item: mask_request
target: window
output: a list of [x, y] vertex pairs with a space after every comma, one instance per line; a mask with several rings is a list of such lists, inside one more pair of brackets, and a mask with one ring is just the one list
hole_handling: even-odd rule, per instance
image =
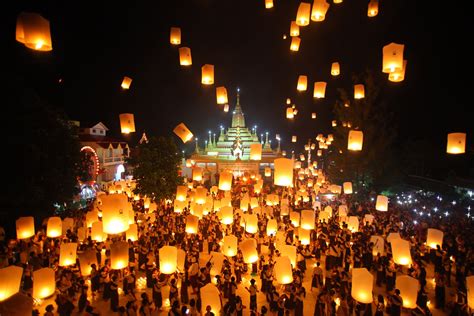
[[104, 134], [104, 130], [102, 130], [101, 129], [100, 134]]
[[95, 133], [96, 133], [96, 129], [93, 129], [92, 132]]

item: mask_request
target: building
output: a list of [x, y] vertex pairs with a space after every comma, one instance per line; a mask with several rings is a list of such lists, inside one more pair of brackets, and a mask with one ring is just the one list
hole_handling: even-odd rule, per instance
[[[240, 104], [240, 97], [238, 88], [236, 105], [232, 115], [232, 120], [231, 125], [228, 129], [220, 128], [220, 134], [217, 138], [209, 132], [209, 138], [205, 143], [204, 148], [199, 147], [197, 140], [195, 150], [190, 159], [194, 161], [196, 166], [203, 168], [204, 178], [210, 180], [212, 184], [216, 184], [216, 175], [225, 170], [233, 172], [236, 177], [244, 175], [246, 173], [262, 173], [267, 166], [273, 169], [273, 162], [275, 158], [281, 157], [280, 143], [278, 139], [278, 147], [274, 150], [271, 146], [267, 133], [260, 140], [255, 129], [249, 130], [245, 123], [245, 117]], [[250, 145], [262, 143], [262, 159], [259, 161], [250, 160]], [[192, 173], [191, 168], [186, 167], [183, 161], [182, 171], [184, 175], [189, 178]]]

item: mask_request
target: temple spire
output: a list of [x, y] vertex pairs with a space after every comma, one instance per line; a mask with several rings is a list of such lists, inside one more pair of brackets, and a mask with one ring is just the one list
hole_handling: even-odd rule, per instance
[[237, 96], [235, 110], [234, 108], [232, 119], [232, 127], [245, 127], [245, 124], [244, 115], [241, 108], [240, 103], [240, 88], [237, 88]]

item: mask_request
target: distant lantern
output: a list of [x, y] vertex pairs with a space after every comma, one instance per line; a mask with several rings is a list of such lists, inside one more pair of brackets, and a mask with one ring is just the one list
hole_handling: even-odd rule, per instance
[[261, 160], [262, 156], [262, 144], [260, 143], [256, 144], [251, 144], [250, 147], [250, 160]]
[[119, 242], [115, 242], [110, 245], [110, 257], [111, 269], [122, 269], [128, 266], [129, 262], [129, 246], [127, 242], [123, 241], [117, 241]]
[[294, 117], [294, 112], [292, 107], [287, 107], [286, 112], [286, 118], [289, 119], [293, 119]]
[[395, 263], [401, 265], [410, 265], [412, 264], [412, 260], [410, 250], [410, 242], [402, 239], [392, 239], [390, 243], [391, 245], [392, 252], [393, 258]]
[[284, 186], [290, 186], [293, 182], [293, 161], [292, 159], [284, 158], [279, 158], [274, 160], [274, 183], [275, 185]]
[[292, 37], [292, 40], [290, 46], [290, 50], [293, 51], [299, 51], [300, 43], [301, 43], [301, 39], [299, 37], [295, 36], [296, 37]]
[[286, 256], [281, 256], [276, 258], [274, 265], [274, 272], [276, 279], [277, 283], [282, 284], [291, 284], [293, 281], [293, 273], [291, 264], [290, 259]]
[[265, 169], [265, 177], [271, 177], [271, 172], [272, 174], [271, 169], [272, 168], [267, 167]]
[[34, 217], [21, 217], [16, 220], [16, 225], [17, 239], [26, 239], [31, 237], [35, 235], [34, 221]]
[[447, 139], [447, 153], [452, 154], [461, 154], [465, 153], [466, 141], [466, 134], [464, 133], [449, 133]]
[[273, 8], [274, 4], [273, 5], [273, 0], [265, 0], [265, 8], [268, 9]]
[[292, 37], [299, 36], [300, 32], [299, 27], [296, 22], [297, 21], [291, 21], [290, 30], [290, 36]]
[[331, 68], [331, 74], [332, 76], [336, 76], [340, 75], [340, 64], [337, 62], [333, 62]]
[[289, 98], [286, 99], [286, 104], [289, 105], [291, 104], [291, 99]]
[[378, 195], [376, 201], [376, 210], [381, 211], [382, 211], [386, 212], [388, 209], [388, 197], [383, 195]]
[[206, 85], [210, 85], [214, 84], [214, 65], [206, 64], [201, 68], [202, 74], [202, 84]]
[[206, 203], [206, 199], [208, 191], [207, 192], [207, 188], [203, 187], [198, 187], [197, 189], [196, 187], [194, 202], [195, 200], [196, 204], [202, 205]]
[[138, 228], [137, 224], [133, 223], [131, 224], [130, 224], [129, 228], [126, 232], [126, 241], [131, 240], [132, 242], [138, 240]]
[[361, 99], [365, 97], [365, 92], [364, 85], [362, 84], [358, 84], [354, 85], [354, 99]]
[[344, 194], [351, 194], [353, 193], [352, 184], [351, 182], [344, 182], [343, 185]]
[[297, 136], [293, 135], [295, 136], [292, 136], [292, 142], [295, 143], [297, 142]]
[[91, 273], [91, 269], [92, 269], [91, 265], [94, 264], [98, 266], [96, 251], [91, 249], [78, 254], [79, 263], [80, 267], [81, 274], [84, 278], [84, 276], [89, 276]]
[[299, 26], [304, 26], [309, 25], [310, 18], [311, 12], [311, 3], [301, 2], [298, 8], [296, 19], [296, 24]]
[[310, 230], [315, 228], [315, 212], [312, 210], [302, 210], [301, 213], [301, 226], [303, 229]]
[[337, 125], [337, 121], [336, 120], [332, 120], [331, 125], [333, 126], [331, 127], [336, 127]]
[[186, 199], [188, 189], [187, 186], [177, 186], [176, 200], [181, 201], [185, 201]]
[[325, 17], [330, 5], [324, 0], [314, 0], [311, 13], [311, 20], [313, 21], [320, 22], [325, 20]]
[[301, 227], [299, 227], [298, 234], [298, 238], [302, 245], [309, 245], [310, 243], [311, 237], [310, 239], [311, 230], [308, 230]]
[[232, 235], [228, 235], [223, 237], [223, 241], [222, 250], [225, 256], [232, 257], [233, 257], [238, 254], [237, 253], [238, 238], [236, 236]]
[[395, 288], [400, 290], [400, 295], [403, 301], [403, 308], [413, 309], [417, 307], [417, 299], [419, 288], [419, 280], [407, 275], [401, 275], [396, 277]]
[[103, 231], [108, 234], [118, 234], [126, 231], [129, 227], [129, 223], [128, 219], [129, 215], [129, 211], [132, 207], [128, 200], [127, 196], [122, 194], [114, 194], [110, 195], [103, 195], [100, 197], [102, 202], [102, 213]]
[[320, 150], [317, 150], [317, 156], [320, 156], [318, 157], [322, 156], [322, 150], [318, 149]]
[[159, 269], [161, 273], [167, 274], [171, 274], [175, 272], [177, 268], [177, 248], [173, 246], [163, 246], [163, 247], [159, 249]]
[[335, 4], [339, 4], [343, 2], [343, 0], [333, 0], [334, 5]]
[[121, 129], [121, 133], [126, 134], [128, 134], [132, 132], [135, 132], [135, 125], [134, 118], [134, 114], [130, 113], [123, 113], [119, 115]]
[[312, 112], [314, 113], [311, 113], [311, 117], [312, 119], [316, 119], [316, 113]]
[[41, 51], [52, 51], [52, 44], [50, 30], [50, 25], [49, 21], [41, 16], [40, 14], [27, 12], [23, 12], [19, 14], [17, 19], [16, 30], [16, 40], [31, 49]]
[[225, 225], [229, 225], [233, 223], [233, 208], [230, 206], [229, 206], [225, 205], [227, 206], [222, 206], [218, 214], [222, 215], [221, 216], [221, 222]]
[[240, 208], [243, 212], [247, 212], [249, 207], [250, 200], [246, 197], [245, 197], [240, 200]]
[[275, 236], [275, 235], [278, 230], [278, 224], [276, 220], [277, 219], [270, 219], [267, 223], [266, 231], [268, 236], [272, 235]]
[[315, 82], [314, 84], [314, 88], [313, 97], [316, 98], [324, 98], [325, 96], [326, 87], [327, 83], [325, 82]]
[[407, 60], [403, 60], [403, 67], [401, 71], [396, 71], [389, 73], [388, 79], [392, 82], [400, 82], [404, 80], [405, 76]]
[[228, 112], [229, 110], [229, 104], [225, 104], [224, 107], [223, 111], [224, 109], [224, 112]]
[[307, 76], [305, 75], [300, 75], [298, 78], [297, 86], [297, 90], [300, 91], [306, 91], [307, 89]]
[[404, 45], [395, 43], [391, 43], [383, 47], [383, 62], [382, 71], [385, 73], [391, 73], [397, 71], [402, 71], [403, 65], [403, 61]]
[[194, 167], [192, 170], [192, 180], [195, 181], [202, 181], [202, 168], [198, 167]]
[[349, 216], [347, 224], [348, 225], [348, 229], [353, 233], [358, 232], [359, 230], [359, 221], [357, 216]]
[[55, 238], [61, 236], [62, 234], [62, 221], [60, 217], [51, 217], [48, 219], [47, 226], [47, 237], [51, 238]]
[[121, 87], [124, 89], [129, 89], [132, 82], [132, 79], [129, 77], [125, 76], [124, 75], [123, 80], [121, 84]]
[[171, 27], [170, 34], [170, 43], [174, 45], [180, 45], [181, 43], [181, 29], [178, 27]]
[[33, 272], [33, 290], [32, 295], [34, 299], [38, 300], [46, 298], [51, 296], [55, 293], [56, 289], [56, 284], [55, 271], [51, 268], [43, 268]]
[[230, 172], [222, 172], [219, 176], [219, 190], [227, 191], [231, 190], [232, 186], [232, 184], [233, 174]]
[[373, 275], [365, 268], [352, 268], [352, 284], [351, 295], [356, 301], [364, 304], [368, 304], [372, 303], [373, 297]]
[[363, 146], [363, 132], [361, 131], [351, 130], [349, 131], [348, 140], [348, 150], [357, 151], [361, 151]]
[[258, 232], [258, 218], [256, 214], [244, 214], [246, 215], [245, 220], [245, 230], [247, 233], [254, 234]]
[[183, 66], [188, 66], [192, 65], [192, 60], [191, 49], [188, 47], [180, 47], [179, 50], [180, 65]]
[[474, 275], [473, 275], [466, 277], [466, 281], [467, 297], [467, 301], [469, 308], [474, 309]]
[[295, 211], [291, 211], [293, 212], [290, 212], [290, 220], [291, 224], [295, 227], [299, 227], [300, 225], [300, 213]]
[[[22, 279], [23, 272], [23, 268], [13, 265], [11, 265], [0, 269], [0, 302], [6, 300], [15, 294], [19, 292]], [[54, 279], [54, 273], [53, 275], [53, 281]]]
[[192, 139], [193, 138], [193, 134], [191, 132], [186, 126], [184, 123], [180, 123], [174, 128], [173, 132], [185, 143]]
[[438, 245], [442, 248], [444, 234], [443, 231], [436, 229], [432, 228], [428, 228], [427, 233], [427, 239], [426, 243], [430, 248], [435, 249], [436, 249]]
[[77, 243], [61, 243], [60, 247], [59, 266], [68, 266], [76, 264], [77, 250]]
[[240, 248], [242, 252], [244, 260], [245, 263], [250, 264], [255, 262], [258, 261], [259, 257], [256, 247], [256, 243], [255, 239], [246, 239], [240, 243]]
[[378, 15], [378, 0], [371, 0], [368, 5], [368, 11], [367, 13], [368, 17], [374, 17]]
[[199, 289], [200, 293], [201, 301], [201, 315], [206, 315], [207, 306], [210, 306], [211, 312], [215, 315], [220, 315], [222, 307], [221, 298], [221, 294], [216, 286], [211, 283], [209, 283]]
[[227, 104], [228, 102], [228, 98], [227, 91], [225, 87], [221, 86], [222, 87], [216, 87], [216, 94], [217, 104]]
[[97, 222], [93, 222], [91, 226], [91, 239], [98, 242], [102, 242], [104, 240], [103, 223], [102, 221], [95, 221]]

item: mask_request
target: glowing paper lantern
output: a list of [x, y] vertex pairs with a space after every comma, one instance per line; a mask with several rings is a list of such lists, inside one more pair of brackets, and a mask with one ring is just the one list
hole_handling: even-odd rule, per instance
[[167, 274], [171, 274], [175, 272], [177, 268], [177, 248], [173, 246], [163, 246], [159, 251], [159, 268], [161, 273]]
[[47, 237], [51, 238], [55, 238], [61, 236], [62, 234], [62, 221], [60, 217], [51, 217], [48, 219], [47, 226]]
[[338, 76], [340, 73], [340, 64], [337, 62], [333, 62], [331, 66], [331, 75], [334, 76]]
[[192, 65], [192, 60], [191, 49], [188, 47], [180, 47], [179, 49], [179, 53], [180, 65], [183, 66], [188, 66]]
[[102, 242], [104, 239], [103, 224], [101, 221], [97, 221], [97, 222], [92, 223], [91, 234], [91, 239], [96, 241], [98, 242]]
[[389, 233], [387, 237], [387, 242], [391, 243], [393, 240], [397, 239], [401, 239], [400, 234], [397, 232], [391, 232], [393, 233]]
[[26, 239], [31, 237], [35, 235], [34, 221], [34, 217], [21, 217], [16, 220], [16, 225], [17, 239]]
[[365, 224], [368, 223], [368, 225], [372, 225], [373, 222], [375, 218], [373, 215], [369, 214], [365, 214], [363, 220], [363, 225], [367, 225]]
[[15, 294], [19, 292], [20, 287], [22, 279], [23, 268], [16, 266], [13, 265], [0, 269], [0, 302], [4, 301]]
[[192, 169], [192, 177], [193, 181], [202, 181], [202, 168], [198, 167], [196, 167]]
[[138, 240], [138, 228], [137, 224], [133, 224], [135, 223], [131, 224], [130, 224], [129, 228], [126, 232], [126, 241], [131, 240], [132, 242]]
[[359, 228], [359, 221], [357, 216], [349, 216], [347, 224], [348, 224], [348, 228], [352, 233], [357, 232], [358, 232]]
[[41, 51], [52, 51], [52, 44], [50, 30], [50, 24], [48, 20], [44, 18], [40, 15], [36, 13], [23, 12], [19, 14], [17, 19], [16, 30], [16, 40], [31, 49]]
[[245, 263], [250, 264], [255, 262], [259, 259], [258, 254], [256, 247], [256, 241], [253, 239], [246, 239], [240, 243], [240, 249], [241, 249], [244, 260]]
[[296, 24], [300, 26], [305, 26], [309, 24], [311, 11], [311, 3], [301, 2], [298, 8], [296, 19]]
[[410, 265], [412, 264], [412, 260], [410, 250], [410, 244], [408, 241], [401, 239], [392, 239], [390, 243], [392, 248], [392, 253], [394, 261], [396, 264], [405, 265]]
[[389, 78], [388, 76], [389, 81], [394, 82], [400, 82], [404, 80], [405, 76], [407, 60], [403, 60], [403, 67], [401, 71], [396, 71], [389, 73]]
[[324, 98], [325, 96], [326, 84], [327, 86], [326, 82], [315, 82], [314, 84], [314, 88], [313, 97], [316, 98]]
[[461, 154], [465, 153], [466, 139], [466, 134], [464, 133], [450, 133], [448, 134], [447, 147], [447, 153], [452, 154]]
[[311, 230], [308, 230], [301, 227], [299, 227], [298, 234], [298, 238], [300, 241], [302, 245], [309, 245], [310, 243], [310, 236]]
[[122, 194], [115, 194], [111, 195], [105, 195], [101, 196], [102, 206], [102, 215], [103, 229], [105, 233], [110, 234], [118, 234], [124, 232], [129, 229], [129, 224], [128, 217], [129, 211], [132, 207], [128, 201], [127, 196]]
[[348, 150], [356, 151], [360, 151], [362, 150], [363, 140], [363, 132], [361, 131], [351, 130], [349, 131], [348, 140]]
[[365, 92], [364, 85], [362, 84], [358, 84], [354, 85], [354, 99], [361, 99], [365, 97]]
[[372, 290], [373, 292], [373, 275], [365, 268], [352, 268], [352, 283], [351, 296], [357, 301], [364, 304], [368, 304], [372, 303], [373, 297]]
[[110, 257], [111, 269], [122, 269], [128, 266], [129, 262], [129, 246], [127, 242], [122, 241], [118, 241], [110, 245]]
[[273, 5], [273, 0], [265, 0], [265, 8], [268, 9], [273, 8], [274, 4]]
[[412, 309], [417, 307], [417, 296], [419, 289], [419, 281], [416, 279], [407, 275], [401, 275], [396, 277], [395, 288], [400, 289], [400, 295], [403, 301], [403, 307], [406, 308]]
[[134, 115], [130, 113], [123, 113], [119, 115], [121, 130], [122, 133], [127, 134], [128, 134], [135, 131]]
[[288, 107], [286, 110], [286, 118], [289, 119], [293, 119], [294, 117], [294, 112], [292, 107]]
[[196, 189], [195, 202], [200, 205], [201, 205], [205, 204], [207, 195], [207, 189], [203, 187], [199, 187], [197, 188]]
[[441, 248], [442, 247], [444, 234], [443, 231], [437, 229], [429, 228], [428, 227], [427, 235], [427, 239], [426, 244], [431, 248], [436, 249], [438, 244]]
[[94, 264], [98, 267], [96, 251], [92, 250], [87, 250], [81, 253], [78, 253], [78, 256], [81, 274], [83, 276], [89, 276], [91, 273], [91, 265]]
[[[221, 199], [221, 207], [228, 206], [228, 207], [232, 207], [231, 198], [229, 197], [225, 197]], [[229, 192], [230, 195], [230, 192], [228, 191], [225, 192]]]
[[186, 126], [184, 123], [179, 123], [173, 130], [173, 132], [185, 143], [192, 139], [193, 138], [193, 134], [191, 132]]
[[262, 144], [260, 143], [256, 144], [251, 144], [250, 147], [250, 159], [253, 160], [261, 160], [262, 156]]
[[77, 243], [62, 243], [60, 246], [59, 266], [67, 266], [72, 265], [76, 263], [76, 259]]
[[247, 233], [254, 234], [258, 232], [258, 218], [256, 214], [246, 214], [245, 219], [245, 229]]
[[368, 17], [373, 17], [377, 16], [378, 12], [378, 0], [371, 0], [368, 5], [368, 11], [367, 13]]
[[276, 236], [275, 235], [277, 232], [278, 228], [278, 224], [276, 220], [277, 219], [270, 219], [267, 223], [266, 231], [268, 236], [272, 235]]
[[284, 158], [279, 158], [274, 160], [274, 183], [275, 185], [284, 186], [289, 186], [292, 184], [293, 180], [293, 161], [292, 159]]
[[232, 186], [232, 182], [233, 174], [230, 172], [222, 172], [219, 177], [219, 190], [227, 191], [231, 190]]
[[199, 218], [196, 216], [192, 215], [188, 215], [186, 218], [186, 230], [185, 228], [186, 233], [191, 234], [195, 234], [198, 232], [198, 228]]
[[313, 112], [311, 115], [312, 120], [313, 119], [316, 119], [316, 113]]
[[223, 111], [224, 109], [224, 112], [228, 112], [229, 110], [229, 104], [225, 104], [224, 107]]
[[249, 207], [249, 203], [250, 203], [248, 198], [244, 197], [246, 198], [241, 199], [240, 204], [240, 209], [245, 212], [247, 212]]
[[391, 43], [384, 46], [383, 49], [383, 62], [382, 71], [385, 73], [391, 73], [397, 71], [402, 71], [403, 65], [403, 60], [404, 44]]
[[298, 227], [299, 227], [300, 221], [300, 213], [293, 211], [291, 212], [290, 213], [290, 220], [293, 226]]
[[301, 227], [307, 230], [310, 230], [315, 228], [315, 214], [313, 210], [302, 210], [301, 213]]
[[132, 82], [132, 79], [130, 77], [124, 76], [123, 81], [122, 79], [121, 87], [124, 89], [129, 89]]
[[86, 213], [86, 223], [88, 228], [92, 227], [92, 223], [98, 221], [98, 212], [97, 208]]
[[387, 211], [388, 209], [388, 197], [382, 195], [378, 195], [376, 201], [376, 210], [381, 211]]
[[265, 177], [271, 177], [271, 168], [267, 167], [266, 166], [264, 173], [265, 171]]
[[307, 89], [307, 76], [303, 75], [301, 75], [298, 77], [297, 90], [300, 91], [306, 91]]
[[180, 45], [181, 43], [181, 29], [178, 27], [171, 27], [170, 34], [170, 43], [174, 45]]
[[293, 143], [297, 142], [297, 136], [292, 135], [294, 136], [292, 136], [292, 141]]
[[293, 273], [291, 264], [290, 259], [286, 256], [281, 256], [276, 258], [274, 266], [274, 272], [276, 279], [277, 283], [282, 284], [291, 284], [293, 281]]
[[211, 312], [215, 315], [220, 315], [221, 308], [221, 304], [220, 293], [217, 287], [213, 283], [209, 283], [199, 289], [202, 302], [201, 309], [201, 314], [205, 316], [207, 306], [211, 306]]
[[474, 275], [472, 276], [470, 276], [466, 277], [467, 299], [467, 300], [469, 308], [474, 309]]
[[201, 68], [202, 76], [202, 84], [206, 85], [210, 85], [214, 84], [214, 65], [206, 64]]
[[224, 206], [220, 209], [219, 213], [221, 216], [221, 222], [225, 225], [229, 225], [233, 223], [233, 208], [229, 206]]
[[290, 260], [292, 267], [294, 268], [296, 267], [297, 257], [297, 250], [295, 246], [283, 244], [279, 249], [281, 256], [282, 257], [287, 256]]
[[299, 51], [300, 43], [301, 43], [301, 39], [299, 37], [295, 36], [296, 37], [292, 37], [291, 43], [290, 46], [290, 50], [293, 51]]
[[374, 236], [371, 236], [370, 240], [373, 244], [372, 252], [373, 256], [377, 256], [378, 254], [383, 255], [384, 251], [384, 239], [382, 238], [384, 237], [372, 235]]
[[185, 201], [188, 189], [186, 186], [177, 186], [176, 200], [181, 201]]
[[343, 185], [344, 194], [351, 194], [353, 193], [352, 184], [351, 182], [344, 182]]
[[311, 20], [313, 21], [320, 22], [325, 20], [325, 16], [328, 10], [330, 5], [324, 0], [314, 0], [312, 9], [311, 14]]
[[216, 94], [217, 104], [224, 104], [228, 103], [228, 98], [227, 91], [225, 87], [221, 86], [216, 88]]
[[259, 206], [258, 199], [254, 197], [253, 196], [250, 200], [250, 207], [253, 209], [258, 207]]
[[56, 287], [55, 271], [50, 268], [43, 268], [33, 272], [33, 295], [32, 293], [33, 298], [37, 300], [46, 298], [53, 295], [55, 293]]
[[65, 235], [66, 235], [68, 230], [72, 231], [70, 232], [74, 231], [74, 219], [72, 218], [65, 218], [62, 223], [62, 234]]
[[299, 27], [296, 22], [297, 21], [291, 21], [290, 30], [290, 35], [291, 37], [298, 36], [299, 36], [300, 32]]
[[222, 250], [224, 255], [230, 257], [236, 256], [237, 252], [238, 239], [236, 236], [232, 235], [226, 235], [228, 236], [224, 236], [223, 241]]

